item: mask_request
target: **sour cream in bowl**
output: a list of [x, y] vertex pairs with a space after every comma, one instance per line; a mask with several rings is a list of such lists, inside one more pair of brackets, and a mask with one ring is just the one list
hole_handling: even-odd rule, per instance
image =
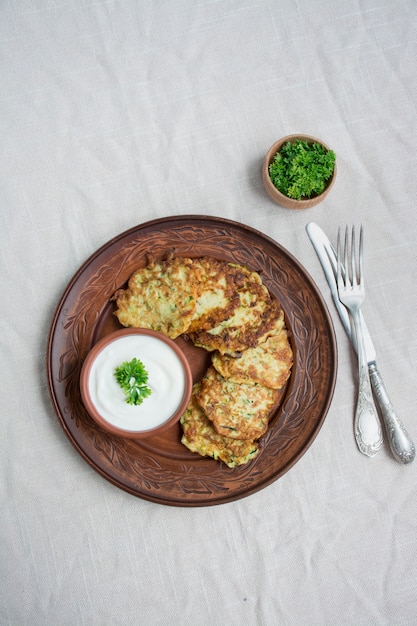
[[129, 328], [113, 332], [95, 344], [88, 354], [82, 367], [80, 381], [81, 397], [88, 412], [97, 423], [112, 434], [129, 438], [142, 438], [161, 433], [177, 422], [185, 411], [191, 396], [193, 380], [190, 366], [184, 354], [174, 341], [158, 332], [140, 328]]

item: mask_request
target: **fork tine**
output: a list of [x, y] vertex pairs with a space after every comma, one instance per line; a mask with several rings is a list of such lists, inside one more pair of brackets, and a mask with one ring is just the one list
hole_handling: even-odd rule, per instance
[[360, 283], [363, 287], [363, 227], [362, 223], [360, 228], [359, 247], [359, 285]]
[[346, 226], [345, 231], [344, 253], [344, 257], [345, 277], [345, 283], [347, 287], [350, 283], [350, 273], [349, 266], [350, 268], [349, 259], [349, 239], [348, 226]]
[[337, 281], [339, 289], [341, 288], [341, 281], [342, 277], [341, 266], [341, 238], [340, 227], [338, 228], [337, 243], [337, 248], [336, 252], [337, 262]]
[[353, 224], [352, 228], [351, 243], [351, 255], [352, 281], [352, 285], [353, 287], [357, 286], [358, 282], [357, 283], [356, 261], [356, 238], [355, 227]]

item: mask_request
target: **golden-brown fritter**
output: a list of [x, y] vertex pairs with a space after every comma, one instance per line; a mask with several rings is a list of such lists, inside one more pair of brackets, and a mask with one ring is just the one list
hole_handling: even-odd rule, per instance
[[244, 284], [245, 276], [240, 267], [236, 265], [209, 257], [203, 257], [193, 260], [193, 266], [199, 270], [196, 274], [197, 286], [197, 296], [195, 313], [187, 332], [201, 331], [211, 329], [231, 316], [241, 301], [237, 292]]
[[201, 383], [197, 383], [193, 389], [193, 394], [187, 409], [181, 418], [181, 422], [183, 433], [181, 441], [190, 451], [222, 461], [230, 468], [245, 464], [249, 461], [256, 457], [259, 452], [259, 443], [249, 440], [245, 441], [234, 439], [220, 435], [215, 430], [213, 424], [206, 416], [204, 412], [198, 404], [195, 398], [195, 394], [199, 392], [201, 388]]
[[195, 396], [198, 403], [206, 415], [213, 423], [215, 430], [221, 435], [236, 439], [247, 440], [257, 440], [267, 431], [269, 414], [279, 398], [279, 391], [271, 389], [257, 383], [251, 384], [244, 384], [236, 383], [224, 378], [211, 366], [207, 371], [201, 382], [201, 389]]
[[239, 304], [234, 313], [215, 327], [209, 330], [193, 332], [190, 336], [195, 345], [209, 351], [217, 350], [222, 354], [227, 354], [233, 356], [239, 356], [241, 352], [249, 348], [254, 347], [265, 340], [273, 331], [278, 319], [281, 315], [281, 306], [277, 300], [271, 298], [267, 288], [263, 285], [259, 273], [251, 272], [241, 266], [241, 270], [245, 275], [244, 285], [238, 290]]
[[195, 314], [198, 289], [201, 279], [201, 268], [194, 265], [192, 259], [177, 257], [158, 262], [153, 262], [135, 272], [129, 280], [127, 289], [118, 291], [114, 296], [117, 306], [115, 313], [122, 326], [141, 327], [156, 330], [173, 339], [186, 332]]
[[240, 357], [235, 358], [215, 352], [212, 357], [212, 364], [221, 375], [232, 382], [249, 384], [255, 382], [272, 389], [281, 389], [289, 378], [293, 361], [293, 353], [288, 338], [288, 334], [284, 324], [283, 315], [281, 321], [281, 329], [278, 333], [271, 336], [264, 342], [256, 347], [244, 351]]

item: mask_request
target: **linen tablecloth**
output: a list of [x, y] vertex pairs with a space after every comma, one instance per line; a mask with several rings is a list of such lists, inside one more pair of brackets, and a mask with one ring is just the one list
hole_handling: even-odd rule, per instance
[[[339, 225], [364, 223], [367, 293], [364, 309], [378, 353], [378, 363], [393, 405], [413, 439], [417, 441], [416, 330], [416, 190], [417, 14], [414, 0], [137, 0], [11, 0], [0, 3], [1, 255], [1, 580], [0, 622], [2, 626], [212, 625], [401, 626], [417, 624], [416, 462], [405, 466], [394, 460], [386, 443], [373, 460], [359, 453], [352, 434], [357, 385], [355, 357], [334, 308], [322, 269], [304, 229], [309, 220], [320, 224], [334, 243]], [[306, 269], [322, 294], [333, 320], [338, 347], [338, 375], [332, 403], [317, 438], [298, 462], [277, 481], [250, 496], [217, 506], [191, 508], [164, 506], [132, 496], [106, 481], [81, 458], [62, 430], [49, 397], [45, 363], [48, 333], [55, 308], [68, 282], [85, 260], [114, 236], [150, 219], [191, 214], [223, 217], [251, 226], [283, 245]], [[305, 211], [292, 211], [275, 204], [265, 192], [260, 174], [263, 157], [276, 140], [293, 132], [318, 136], [337, 153], [337, 181], [325, 202]]]

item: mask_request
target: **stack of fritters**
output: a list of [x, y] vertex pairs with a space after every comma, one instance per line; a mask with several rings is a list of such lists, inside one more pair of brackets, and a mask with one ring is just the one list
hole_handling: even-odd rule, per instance
[[192, 399], [186, 412], [181, 419], [183, 430], [182, 443], [192, 451], [221, 460], [231, 467], [244, 464], [257, 456], [259, 449], [258, 439], [266, 432], [271, 411], [280, 399], [280, 391], [288, 379], [291, 371], [293, 355], [282, 316], [275, 334], [257, 346], [243, 351], [240, 357], [233, 357], [214, 352], [212, 356], [212, 363], [200, 383], [194, 387]]
[[154, 329], [174, 339], [180, 335], [186, 335], [196, 345], [212, 353], [212, 363], [202, 380], [194, 387], [191, 402], [181, 421], [183, 429], [182, 443], [192, 451], [224, 461], [230, 467], [243, 464], [258, 455], [259, 448], [258, 439], [267, 431], [269, 414], [280, 398], [280, 390], [288, 379], [292, 365], [292, 353], [281, 307], [278, 301], [271, 297], [259, 274], [242, 266], [207, 257], [190, 259], [171, 255], [164, 261], [150, 261], [146, 267], [137, 270], [130, 278], [127, 289], [117, 291], [113, 298], [117, 304], [116, 315], [122, 325]]

